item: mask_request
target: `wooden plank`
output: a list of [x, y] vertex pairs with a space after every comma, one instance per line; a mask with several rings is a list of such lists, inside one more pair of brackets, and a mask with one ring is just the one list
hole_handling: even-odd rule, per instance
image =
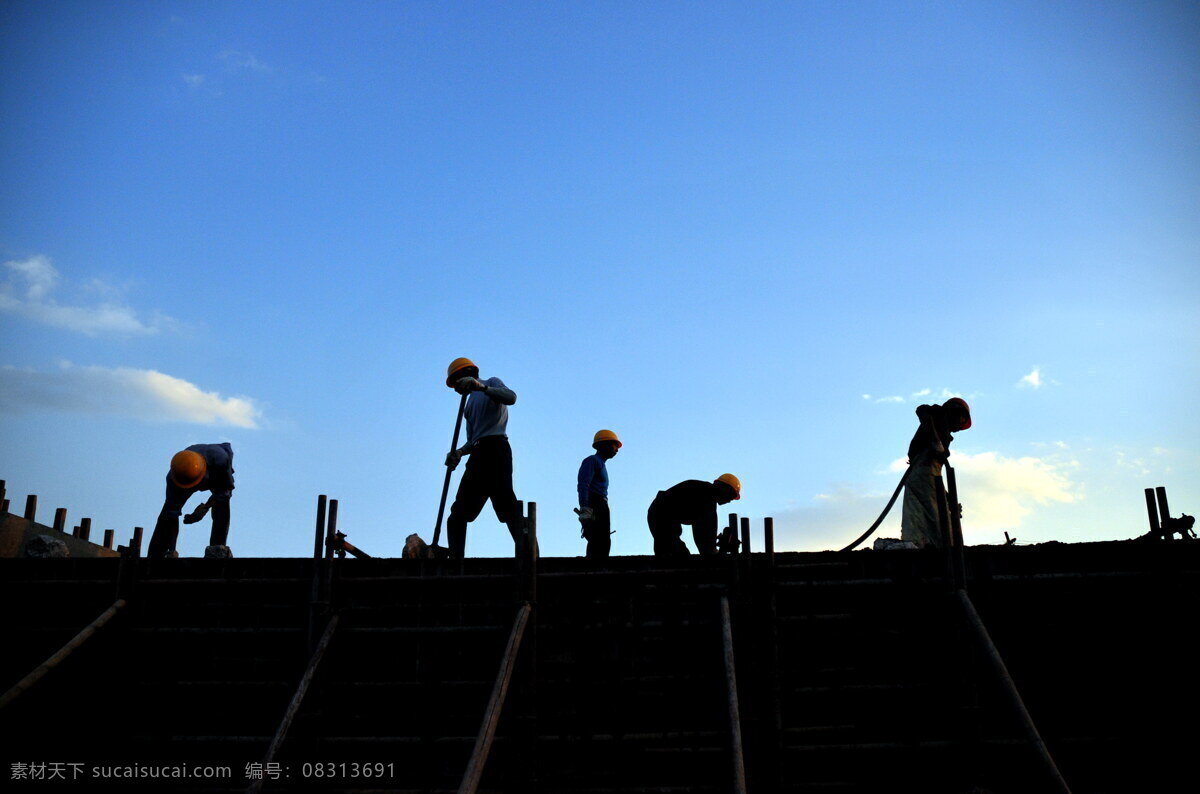
[[478, 788], [504, 704], [516, 659], [533, 606], [525, 602], [517, 614], [483, 719], [471, 757], [458, 790], [459, 794], [475, 794]]

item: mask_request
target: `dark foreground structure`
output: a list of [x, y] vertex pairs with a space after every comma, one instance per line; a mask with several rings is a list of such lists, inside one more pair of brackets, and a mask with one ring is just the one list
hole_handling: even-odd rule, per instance
[[1075, 792], [1079, 794], [1188, 790], [1193, 786], [1198, 691], [1193, 651], [1200, 543], [1182, 542], [973, 547], [958, 551], [743, 552], [709, 559], [612, 558], [601, 568], [585, 559], [341, 559], [316, 547], [316, 559], [151, 560], [135, 558], [0, 559], [0, 590], [3, 594], [0, 725], [6, 791], [28, 791], [673, 792]]

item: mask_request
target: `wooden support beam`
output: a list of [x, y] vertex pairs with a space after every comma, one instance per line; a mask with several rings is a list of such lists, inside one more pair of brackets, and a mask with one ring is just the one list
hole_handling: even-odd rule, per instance
[[131, 540], [131, 548], [132, 556], [136, 558], [141, 558], [142, 545], [143, 529], [142, 527], [135, 527], [132, 539]]
[[53, 529], [59, 532], [65, 532], [65, 528], [67, 512], [66, 508], [57, 508], [55, 512], [55, 516], [53, 525]]
[[0, 711], [28, 690], [77, 650], [100, 629], [104, 627], [126, 604], [125, 599], [118, 599], [104, 612], [55, 653], [0, 697]]
[[37, 499], [37, 495], [31, 494], [27, 496], [24, 514], [24, 519], [31, 521], [36, 521]]
[[956, 592], [956, 599], [962, 610], [972, 636], [980, 648], [1015, 715], [1018, 719], [1026, 738], [1041, 762], [1049, 789], [1064, 794], [1070, 794], [1070, 790], [1036, 727], [1015, 683], [966, 591], [960, 588]]
[[112, 550], [115, 538], [115, 531], [112, 529], [106, 529], [104, 532], [104, 548]]
[[748, 557], [751, 552], [751, 542], [750, 517], [741, 517], [741, 538], [742, 544], [741, 553]]
[[516, 659], [520, 649], [522, 639], [532, 611], [532, 604], [526, 603], [520, 607], [513, 625], [494, 685], [474, 747], [473, 751], [458, 791], [459, 794], [475, 794], [478, 788], [504, 704]]
[[746, 785], [742, 738], [740, 719], [731, 623], [728, 596], [721, 596], [720, 603], [722, 630], [723, 658], [726, 683], [727, 700], [733, 768], [733, 776], [732, 787], [735, 794], [746, 794]]
[[92, 520], [90, 517], [81, 519], [79, 536], [81, 540], [89, 541], [91, 529]]
[[[312, 680], [331, 641], [340, 617], [335, 614], [329, 621], [319, 642], [310, 659], [309, 663], [293, 696], [263, 760], [264, 766], [273, 762], [279, 750], [286, 739], [288, 731], [304, 700]], [[247, 790], [249, 794], [258, 794], [262, 789], [265, 779], [260, 777], [254, 781]]]

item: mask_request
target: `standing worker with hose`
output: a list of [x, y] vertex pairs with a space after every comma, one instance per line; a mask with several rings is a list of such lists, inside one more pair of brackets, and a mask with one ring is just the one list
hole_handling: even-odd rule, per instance
[[601, 559], [609, 557], [611, 543], [611, 522], [607, 497], [609, 481], [605, 462], [615, 457], [622, 444], [614, 431], [604, 429], [595, 433], [592, 447], [597, 453], [582, 460], [577, 479], [579, 507], [576, 511], [582, 526], [582, 535], [587, 541], [586, 557]]
[[940, 520], [936, 482], [942, 477], [942, 467], [949, 455], [948, 448], [953, 439], [951, 434], [971, 427], [970, 408], [962, 398], [954, 397], [939, 405], [921, 405], [915, 410], [921, 424], [910, 442], [908, 453], [910, 468], [905, 486], [901, 530], [901, 537], [916, 544], [920, 548], [941, 547]]
[[512, 454], [506, 433], [509, 406], [516, 402], [516, 394], [497, 377], [479, 380], [479, 369], [469, 358], [457, 358], [449, 365], [446, 384], [466, 397], [463, 413], [467, 426], [467, 441], [464, 446], [448, 453], [445, 463], [452, 472], [463, 456], [470, 456], [446, 524], [450, 557], [460, 559], [465, 556], [467, 524], [477, 518], [485, 503], [490, 499], [498, 519], [507, 525], [515, 543], [520, 543], [521, 517], [512, 483], [513, 467]]

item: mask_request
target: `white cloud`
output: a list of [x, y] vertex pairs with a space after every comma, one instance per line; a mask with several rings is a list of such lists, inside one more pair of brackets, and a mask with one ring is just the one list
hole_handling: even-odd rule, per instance
[[956, 470], [960, 501], [963, 505], [964, 534], [969, 542], [972, 534], [992, 534], [1017, 527], [1038, 507], [1058, 503], [1073, 503], [1080, 499], [1081, 487], [1071, 479], [1069, 470], [1079, 466], [1074, 461], [1060, 462], [1034, 457], [1007, 458], [995, 452], [986, 452], [975, 455], [957, 452], [951, 455], [951, 463]]
[[[102, 302], [92, 306], [65, 305], [56, 301], [53, 294], [59, 285], [59, 275], [50, 258], [43, 255], [36, 255], [26, 259], [4, 262], [10, 276], [0, 287], [0, 310], [21, 316], [42, 324], [93, 336], [106, 333], [137, 335], [157, 334], [160, 330], [177, 324], [175, 319], [157, 313], [149, 323], [139, 319], [133, 309], [120, 303], [115, 299]], [[87, 287], [91, 290], [115, 295], [116, 290], [94, 279]]]
[[252, 54], [234, 50], [227, 50], [222, 52], [217, 56], [226, 66], [231, 71], [246, 70], [267, 73], [273, 71], [272, 67], [261, 61]]
[[246, 428], [257, 428], [262, 414], [261, 408], [248, 397], [223, 397], [215, 392], [206, 392], [188, 381], [153, 370], [90, 366], [80, 367], [64, 362], [57, 371], [45, 372], [9, 367], [0, 368], [0, 413], [16, 414], [47, 410], [74, 413], [122, 415], [152, 421], [180, 421], [210, 425], [229, 425]]
[[203, 74], [185, 74], [181, 77], [191, 88], [199, 88], [203, 86], [206, 78]]
[[877, 403], [901, 403], [905, 402], [904, 398], [900, 396], [888, 396], [884, 397], [878, 398], [874, 401]]
[[1044, 385], [1040, 371], [1040, 367], [1035, 366], [1031, 372], [1022, 377], [1018, 383], [1019, 386], [1037, 389]]

